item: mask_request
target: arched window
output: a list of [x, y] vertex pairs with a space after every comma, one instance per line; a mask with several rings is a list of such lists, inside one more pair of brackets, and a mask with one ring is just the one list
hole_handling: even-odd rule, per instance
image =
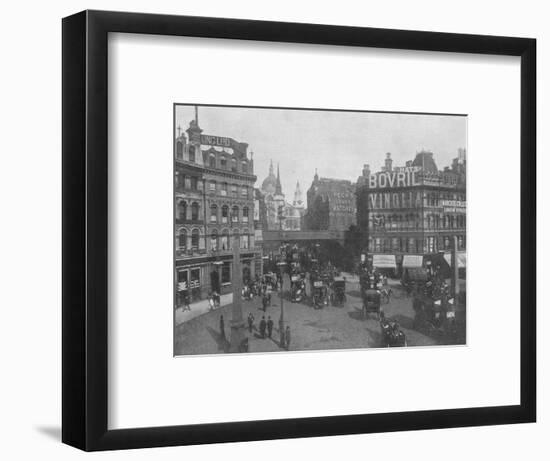
[[189, 161], [191, 162], [195, 162], [196, 160], [195, 150], [195, 146], [191, 146], [193, 145], [189, 146]]
[[179, 140], [176, 144], [176, 157], [182, 159], [183, 157], [183, 143], [180, 141]]
[[181, 229], [179, 230], [178, 239], [178, 248], [181, 250], [186, 250], [187, 246], [187, 233], [186, 229]]
[[217, 222], [218, 212], [218, 208], [216, 204], [212, 204], [210, 208], [210, 222], [215, 223]]
[[227, 223], [228, 221], [228, 219], [229, 209], [227, 205], [223, 205], [222, 207], [222, 211], [221, 218], [222, 223]]
[[242, 171], [243, 173], [247, 173], [247, 164], [244, 160], [242, 163]]
[[199, 205], [197, 202], [193, 202], [191, 205], [191, 219], [194, 221], [199, 220]]
[[193, 229], [191, 235], [191, 247], [194, 251], [195, 250], [199, 248], [200, 235], [200, 231], [197, 229]]
[[224, 250], [228, 250], [230, 249], [229, 238], [229, 231], [226, 229], [224, 229], [221, 234], [221, 249]]
[[224, 181], [221, 185], [221, 195], [223, 196], [227, 196], [228, 184], [225, 182]]
[[183, 200], [178, 201], [177, 210], [177, 218], [180, 220], [186, 220], [187, 218], [187, 202]]
[[231, 171], [236, 172], [237, 172], [237, 164], [235, 159], [233, 159], [235, 158], [231, 159]]
[[249, 208], [247, 207], [243, 207], [242, 214], [242, 219], [243, 223], [248, 223], [249, 221]]
[[239, 210], [238, 206], [233, 206], [231, 216], [231, 220], [233, 223], [237, 223], [239, 220]]
[[227, 160], [225, 156], [221, 156], [220, 159], [220, 168], [223, 169], [227, 169]]
[[218, 250], [218, 231], [215, 229], [212, 230], [211, 239], [211, 249], [214, 250]]
[[216, 168], [216, 159], [214, 154], [210, 154], [209, 160], [209, 164], [211, 168]]

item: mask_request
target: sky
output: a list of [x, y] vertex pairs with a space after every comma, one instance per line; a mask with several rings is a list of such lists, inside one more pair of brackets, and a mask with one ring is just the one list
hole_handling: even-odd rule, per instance
[[[317, 167], [319, 176], [340, 179], [346, 179], [355, 182], [360, 175], [364, 164], [369, 164], [372, 171], [377, 171], [384, 165], [385, 153], [391, 152], [394, 166], [404, 166], [407, 160], [413, 160], [417, 152], [424, 149], [434, 153], [434, 159], [439, 169], [451, 164], [453, 158], [457, 157], [458, 149], [467, 147], [467, 116], [326, 111], [198, 106], [199, 125], [204, 134], [227, 137], [249, 144], [248, 152], [254, 152], [254, 173], [258, 178], [255, 187], [260, 187], [269, 170], [269, 161], [273, 160], [276, 174], [277, 164], [280, 164], [281, 184], [287, 200], [292, 201], [297, 180], [304, 194], [310, 186]], [[176, 110], [176, 127], [186, 130], [194, 118], [195, 106], [177, 105]]]

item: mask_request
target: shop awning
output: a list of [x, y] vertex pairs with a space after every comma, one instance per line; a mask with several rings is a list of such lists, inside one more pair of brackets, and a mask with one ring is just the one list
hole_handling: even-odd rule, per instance
[[[457, 256], [458, 268], [466, 268], [467, 257], [466, 256], [466, 252], [457, 252]], [[444, 257], [446, 261], [449, 265], [451, 268], [451, 253], [446, 253], [445, 252]]]
[[423, 263], [423, 259], [422, 255], [404, 255], [403, 258], [403, 268], [415, 268], [422, 267]]
[[396, 268], [396, 264], [395, 255], [390, 255], [377, 254], [373, 255], [373, 267], [380, 268], [391, 268], [395, 269]]

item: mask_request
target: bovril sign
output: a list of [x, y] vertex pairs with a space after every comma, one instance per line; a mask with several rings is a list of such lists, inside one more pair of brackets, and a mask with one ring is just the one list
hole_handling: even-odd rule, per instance
[[416, 171], [409, 170], [405, 171], [384, 172], [377, 174], [373, 174], [369, 176], [369, 188], [373, 189], [378, 188], [397, 188], [415, 186], [421, 185], [421, 183], [417, 181]]

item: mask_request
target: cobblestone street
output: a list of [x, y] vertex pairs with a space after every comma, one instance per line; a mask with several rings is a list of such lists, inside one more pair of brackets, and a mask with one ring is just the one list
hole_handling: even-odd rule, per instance
[[[323, 309], [314, 310], [307, 299], [305, 303], [293, 303], [288, 300], [288, 280], [285, 280], [284, 316], [286, 325], [290, 326], [292, 339], [289, 350], [311, 350], [344, 349], [383, 347], [379, 322], [374, 314], [364, 320], [361, 314], [361, 302], [358, 282], [353, 280], [347, 284], [347, 304], [342, 307], [327, 306]], [[176, 355], [226, 353], [230, 335], [231, 305], [226, 305], [216, 310], [205, 313], [177, 326], [175, 350]], [[253, 333], [246, 330], [249, 341], [249, 352], [271, 352], [285, 350], [279, 347], [279, 337], [278, 322], [280, 314], [280, 299], [277, 293], [273, 294], [271, 306], [263, 313], [260, 298], [255, 298], [251, 301], [243, 301], [243, 316], [245, 320], [250, 312], [255, 316]], [[413, 329], [414, 312], [412, 308], [412, 301], [398, 285], [392, 283], [393, 296], [388, 304], [383, 304], [382, 308], [387, 318], [398, 322], [406, 335], [408, 346], [428, 346], [449, 343], [445, 338], [426, 334]], [[263, 315], [267, 319], [269, 315], [275, 323], [272, 338], [261, 339], [258, 329], [258, 325]], [[225, 324], [225, 340], [220, 333], [219, 320], [223, 313]]]

